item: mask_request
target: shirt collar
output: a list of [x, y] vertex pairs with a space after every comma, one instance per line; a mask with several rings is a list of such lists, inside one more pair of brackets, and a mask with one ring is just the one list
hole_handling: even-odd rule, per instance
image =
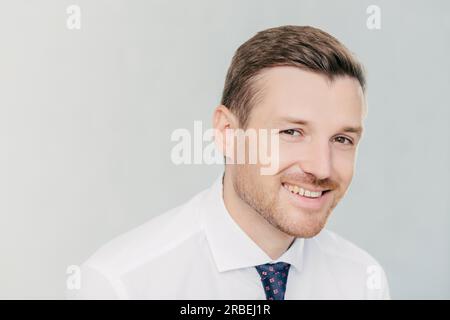
[[296, 238], [287, 251], [285, 251], [278, 259], [273, 260], [247, 235], [233, 219], [228, 212], [223, 201], [223, 173], [221, 173], [206, 193], [201, 206], [201, 214], [204, 230], [214, 259], [219, 272], [242, 268], [251, 267], [267, 263], [285, 262], [290, 264], [295, 267], [299, 272], [302, 268], [302, 258], [304, 242], [304, 238]]

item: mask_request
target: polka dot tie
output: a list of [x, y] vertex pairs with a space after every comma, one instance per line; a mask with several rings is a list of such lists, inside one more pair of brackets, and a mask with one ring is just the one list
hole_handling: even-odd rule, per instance
[[261, 265], [255, 266], [261, 278], [262, 283], [267, 300], [284, 300], [284, 297], [286, 289], [287, 280], [290, 264], [282, 262], [277, 262], [279, 263], [271, 264], [269, 263]]

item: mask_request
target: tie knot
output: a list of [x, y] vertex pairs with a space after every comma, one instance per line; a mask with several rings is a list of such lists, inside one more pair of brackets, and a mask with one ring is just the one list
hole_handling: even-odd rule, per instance
[[290, 263], [281, 262], [277, 262], [279, 263], [271, 264], [273, 263], [268, 263], [256, 266], [257, 271], [258, 271], [262, 278], [263, 277], [270, 276], [277, 273], [284, 272], [282, 273], [287, 273], [290, 267]]
[[274, 264], [268, 263], [261, 265], [255, 266], [260, 276], [261, 280], [266, 296], [267, 300], [284, 300], [284, 295], [285, 295], [287, 279], [290, 266], [290, 263], [279, 262]]

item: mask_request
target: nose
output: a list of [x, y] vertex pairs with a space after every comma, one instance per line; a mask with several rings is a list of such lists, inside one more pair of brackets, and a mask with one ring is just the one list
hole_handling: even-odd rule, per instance
[[309, 173], [315, 176], [317, 179], [322, 180], [330, 177], [331, 173], [332, 161], [331, 156], [332, 156], [329, 143], [316, 141], [317, 142], [311, 142], [309, 146], [304, 150], [305, 152], [303, 159], [300, 164], [301, 168], [305, 173]]

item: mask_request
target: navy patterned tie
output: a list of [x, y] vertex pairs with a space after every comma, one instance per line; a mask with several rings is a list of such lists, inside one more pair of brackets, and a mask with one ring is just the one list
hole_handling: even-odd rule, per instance
[[286, 289], [287, 280], [290, 264], [282, 262], [277, 262], [279, 263], [271, 264], [269, 263], [261, 265], [255, 266], [261, 278], [262, 283], [267, 300], [284, 300], [284, 297]]

